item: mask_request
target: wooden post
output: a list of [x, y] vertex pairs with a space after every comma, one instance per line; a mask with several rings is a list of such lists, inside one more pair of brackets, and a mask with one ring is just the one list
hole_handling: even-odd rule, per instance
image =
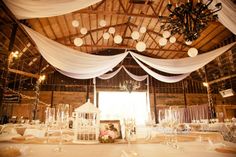
[[151, 84], [153, 88], [154, 102], [154, 107], [155, 119], [155, 123], [158, 123], [158, 116], [159, 116], [157, 112], [156, 105], [156, 84], [154, 79], [153, 78], [152, 76], [151, 83]]
[[182, 83], [183, 92], [184, 96], [184, 103], [186, 109], [187, 107], [187, 103], [186, 90], [185, 85], [186, 87], [185, 80], [183, 80]]

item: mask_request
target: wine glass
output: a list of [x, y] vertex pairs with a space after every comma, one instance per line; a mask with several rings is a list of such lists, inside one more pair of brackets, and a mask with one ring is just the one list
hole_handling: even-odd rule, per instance
[[58, 105], [57, 114], [57, 125], [60, 131], [60, 137], [58, 146], [54, 149], [56, 150], [54, 151], [61, 152], [63, 151], [62, 146], [63, 136], [62, 138], [63, 134], [63, 129], [64, 129], [68, 127], [69, 117], [69, 105], [67, 104], [60, 104]]
[[46, 113], [45, 118], [46, 132], [46, 134], [47, 138], [46, 143], [48, 143], [49, 137], [49, 130], [51, 126], [52, 126], [55, 121], [55, 108], [49, 107], [47, 107], [45, 111], [45, 115]]

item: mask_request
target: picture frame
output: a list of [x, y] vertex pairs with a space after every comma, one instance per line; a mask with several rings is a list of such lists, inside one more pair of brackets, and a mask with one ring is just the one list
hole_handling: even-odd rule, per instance
[[115, 131], [117, 134], [117, 138], [115, 139], [122, 139], [122, 135], [121, 130], [120, 120], [100, 120], [100, 131], [109, 130]]

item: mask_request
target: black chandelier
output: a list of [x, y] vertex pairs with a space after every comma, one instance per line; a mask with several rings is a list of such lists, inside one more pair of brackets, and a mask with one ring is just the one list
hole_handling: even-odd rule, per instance
[[220, 2], [216, 4], [214, 9], [209, 9], [208, 7], [212, 2], [214, 0], [207, 0], [206, 4], [203, 3], [199, 0], [197, 1], [199, 2], [194, 3], [193, 0], [188, 1], [188, 2], [184, 4], [184, 3], [180, 4], [176, 4], [176, 8], [172, 7], [173, 5], [169, 2], [167, 6], [167, 9], [171, 12], [168, 17], [163, 16], [159, 16], [160, 19], [163, 24], [161, 27], [161, 29], [169, 31], [171, 35], [175, 35], [176, 33], [185, 35], [184, 36], [184, 38], [186, 42], [191, 42], [197, 39], [200, 35], [200, 32], [209, 24], [207, 23], [215, 21], [219, 18], [218, 17], [215, 13], [222, 9], [222, 6]]

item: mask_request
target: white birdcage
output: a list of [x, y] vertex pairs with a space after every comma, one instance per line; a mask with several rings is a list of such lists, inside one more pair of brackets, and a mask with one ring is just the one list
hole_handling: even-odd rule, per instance
[[74, 126], [75, 126], [74, 138], [73, 142], [76, 143], [90, 144], [99, 143], [98, 139], [99, 135], [100, 121], [100, 110], [93, 105], [95, 104], [90, 103], [89, 99], [88, 102], [77, 108], [75, 110], [76, 115], [75, 122]]

